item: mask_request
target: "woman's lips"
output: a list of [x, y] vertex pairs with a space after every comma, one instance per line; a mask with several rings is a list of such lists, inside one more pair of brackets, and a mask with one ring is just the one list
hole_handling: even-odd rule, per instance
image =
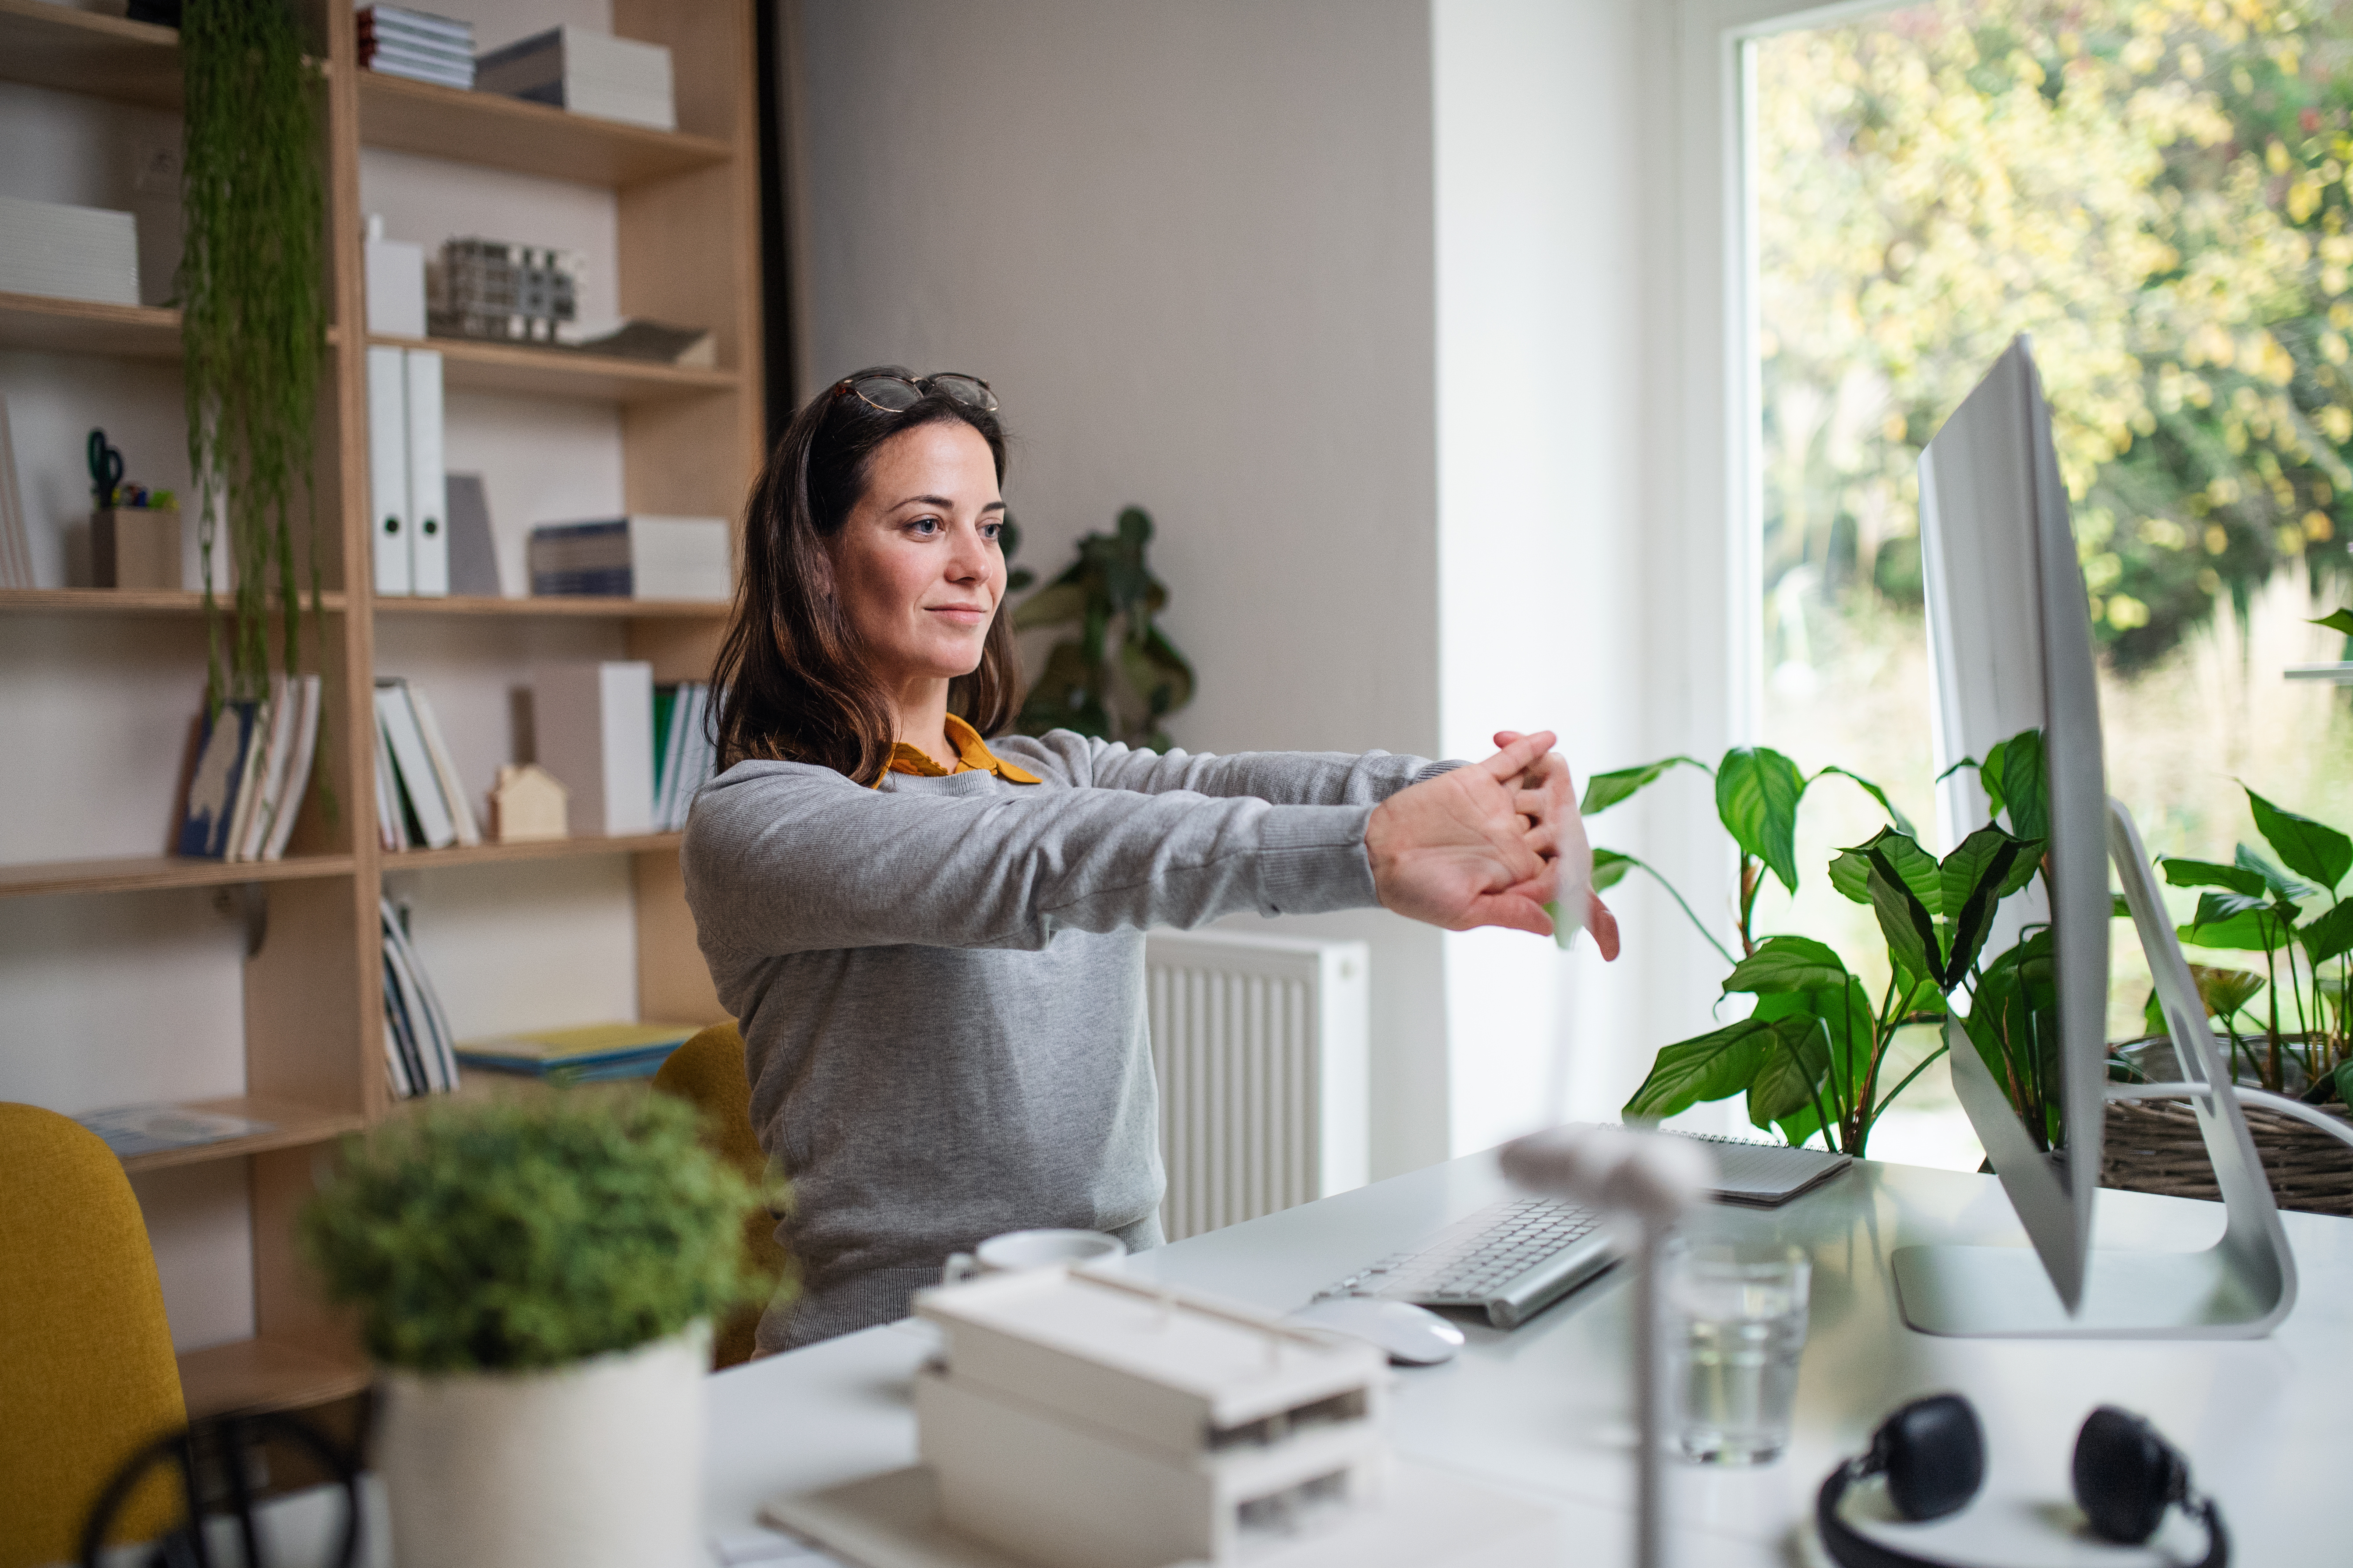
[[942, 616], [958, 625], [976, 626], [985, 624], [992, 613], [987, 607], [961, 605], [927, 606], [927, 613]]

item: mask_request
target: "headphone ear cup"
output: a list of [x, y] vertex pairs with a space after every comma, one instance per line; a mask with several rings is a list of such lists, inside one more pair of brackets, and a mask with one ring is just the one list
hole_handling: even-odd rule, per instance
[[2168, 1507], [2188, 1495], [2188, 1468], [2185, 1460], [2146, 1419], [2110, 1405], [2092, 1411], [2080, 1431], [2072, 1465], [2074, 1496], [2094, 1533], [2112, 1542], [2137, 1545], [2154, 1534]]
[[1888, 1499], [1905, 1520], [1916, 1521], [1940, 1518], [1965, 1506], [1980, 1488], [1984, 1472], [1984, 1443], [1981, 1428], [1970, 1404], [1957, 1394], [1943, 1394], [1916, 1400], [1900, 1408], [1883, 1424], [1872, 1447], [1885, 1475]]

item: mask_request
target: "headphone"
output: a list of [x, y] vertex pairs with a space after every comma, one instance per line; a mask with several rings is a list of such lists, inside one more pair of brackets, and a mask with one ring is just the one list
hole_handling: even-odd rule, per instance
[[[1889, 1500], [1902, 1518], [1914, 1522], [1941, 1518], [1961, 1509], [1978, 1490], [1984, 1473], [1984, 1438], [1973, 1407], [1959, 1394], [1947, 1393], [1915, 1400], [1899, 1408], [1880, 1426], [1865, 1453], [1843, 1464], [1827, 1478], [1818, 1496], [1815, 1522], [1827, 1552], [1843, 1568], [1934, 1568], [1934, 1564], [1865, 1537], [1841, 1520], [1838, 1508], [1851, 1483], [1883, 1474]], [[2072, 1465], [2074, 1497], [2095, 1535], [2115, 1543], [2139, 1545], [2154, 1534], [2168, 1508], [2178, 1506], [2203, 1522], [2211, 1547], [2199, 1568], [2226, 1568], [2230, 1544], [2216, 1502], [2191, 1490], [2187, 1461], [2147, 1420], [2114, 1406], [2094, 1409], [2080, 1429]]]

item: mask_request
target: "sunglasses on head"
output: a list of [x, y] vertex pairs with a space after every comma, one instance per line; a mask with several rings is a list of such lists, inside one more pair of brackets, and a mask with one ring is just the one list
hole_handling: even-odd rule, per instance
[[996, 412], [999, 404], [987, 383], [976, 377], [960, 373], [943, 373], [913, 378], [895, 374], [873, 374], [847, 378], [834, 385], [833, 396], [853, 395], [881, 413], [902, 413], [913, 406], [922, 397], [935, 393], [980, 412]]

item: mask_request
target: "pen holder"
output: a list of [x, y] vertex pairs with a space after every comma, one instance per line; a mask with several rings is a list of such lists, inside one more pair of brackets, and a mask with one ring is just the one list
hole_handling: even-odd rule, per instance
[[181, 590], [187, 586], [181, 511], [175, 508], [106, 508], [91, 514], [91, 559], [93, 582], [97, 587], [123, 590]]

